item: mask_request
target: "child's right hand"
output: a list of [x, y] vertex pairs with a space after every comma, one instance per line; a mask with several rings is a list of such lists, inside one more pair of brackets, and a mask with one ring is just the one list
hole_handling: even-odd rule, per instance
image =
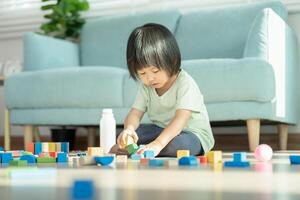
[[129, 126], [120, 133], [117, 139], [117, 143], [120, 148], [124, 148], [128, 145], [132, 143], [137, 143], [138, 139], [138, 137], [133, 127]]

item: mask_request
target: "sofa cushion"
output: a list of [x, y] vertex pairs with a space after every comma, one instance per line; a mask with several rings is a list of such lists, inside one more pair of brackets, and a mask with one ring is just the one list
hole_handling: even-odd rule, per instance
[[180, 13], [175, 10], [170, 10], [168, 11], [159, 11], [155, 12], [139, 13], [124, 16], [112, 17], [108, 17], [95, 20], [88, 21], [84, 27], [82, 31], [81, 38], [81, 65], [86, 66], [97, 65], [112, 66], [116, 66], [125, 68], [127, 67], [126, 58], [126, 53], [127, 41], [131, 32], [138, 26], [140, 26], [150, 22], [159, 23], [166, 26], [170, 31], [174, 32], [176, 27], [178, 18], [180, 17]]
[[28, 109], [33, 108], [78, 108], [94, 108], [117, 107], [123, 107], [123, 81], [126, 71], [119, 68], [99, 66], [95, 67], [86, 67], [84, 68], [78, 67], [62, 69], [55, 69], [32, 72], [25, 72], [18, 74], [12, 76], [6, 80], [5, 89], [5, 100], [8, 108], [24, 108]]
[[175, 36], [178, 42], [184, 60], [191, 59], [225, 58], [242, 58], [245, 45], [250, 28], [257, 14], [262, 10], [267, 7], [271, 8], [280, 16], [285, 20], [287, 19], [287, 11], [285, 7], [281, 2], [272, 1], [270, 2], [266, 2], [223, 8], [216, 8], [201, 10], [191, 11], [183, 14], [179, 21], [178, 27]]
[[263, 102], [271, 101], [275, 96], [275, 83], [274, 72], [272, 66], [264, 60], [255, 58], [247, 58], [243, 59], [214, 59], [192, 60], [186, 60], [182, 62], [182, 67], [194, 78], [203, 94], [205, 102], [211, 103], [216, 102], [252, 101]]

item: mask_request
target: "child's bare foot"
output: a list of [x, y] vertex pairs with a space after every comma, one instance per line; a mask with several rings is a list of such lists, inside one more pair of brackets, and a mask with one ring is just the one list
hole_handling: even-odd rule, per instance
[[109, 153], [120, 155], [129, 155], [127, 150], [125, 149], [121, 149], [117, 144], [115, 145], [114, 145], [111, 149]]

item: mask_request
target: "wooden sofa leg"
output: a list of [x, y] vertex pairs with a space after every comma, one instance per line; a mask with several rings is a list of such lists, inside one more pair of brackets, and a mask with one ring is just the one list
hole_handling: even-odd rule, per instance
[[96, 128], [94, 127], [88, 127], [88, 147], [95, 147], [95, 146], [96, 142], [95, 144], [96, 132]]
[[33, 142], [34, 126], [32, 125], [25, 125], [24, 128], [24, 149], [27, 150], [28, 150], [28, 144], [32, 142]]
[[251, 119], [246, 121], [247, 125], [248, 137], [250, 151], [252, 151], [252, 153], [259, 144], [260, 130], [260, 120], [258, 119]]
[[288, 133], [288, 125], [286, 124], [281, 124], [277, 125], [278, 134], [279, 144], [279, 149], [282, 150], [287, 150]]
[[5, 108], [5, 112], [4, 125], [4, 147], [6, 151], [10, 150], [11, 134], [10, 116], [10, 112], [9, 110]]

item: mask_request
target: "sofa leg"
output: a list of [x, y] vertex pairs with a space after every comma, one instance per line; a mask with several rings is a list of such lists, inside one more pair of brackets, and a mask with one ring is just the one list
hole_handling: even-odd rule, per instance
[[96, 128], [94, 127], [88, 127], [88, 147], [95, 147], [95, 146], [96, 142], [95, 144], [96, 132]]
[[4, 147], [6, 151], [10, 150], [11, 131], [10, 118], [10, 111], [6, 108], [5, 108], [4, 125]]
[[279, 144], [279, 149], [282, 150], [287, 150], [288, 133], [288, 125], [286, 124], [280, 124], [278, 125], [277, 125]]
[[258, 119], [251, 119], [246, 121], [247, 125], [248, 137], [250, 151], [252, 151], [252, 153], [259, 144], [260, 130], [260, 120]]
[[32, 125], [25, 125], [24, 128], [24, 149], [27, 150], [28, 150], [28, 144], [32, 142], [33, 142], [34, 126]]

